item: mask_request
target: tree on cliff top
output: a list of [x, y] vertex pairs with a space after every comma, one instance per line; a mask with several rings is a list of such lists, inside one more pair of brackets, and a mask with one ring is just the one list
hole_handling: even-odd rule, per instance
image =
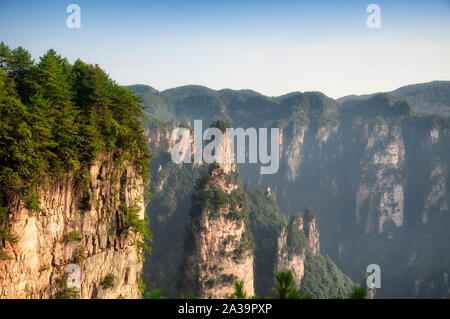
[[61, 176], [69, 170], [76, 174], [85, 170], [100, 153], [111, 153], [115, 161], [122, 162], [126, 160], [135, 165], [136, 171], [144, 177], [147, 173], [150, 156], [141, 124], [143, 113], [143, 106], [135, 95], [112, 80], [98, 67], [78, 61], [73, 65], [51, 49], [35, 64], [29, 52], [20, 47], [12, 50], [1, 41], [0, 46], [0, 153], [0, 206], [8, 210], [0, 222], [0, 231], [8, 229], [10, 213], [8, 207], [11, 199], [17, 197], [23, 200], [27, 208], [38, 209], [35, 187], [48, 179]]

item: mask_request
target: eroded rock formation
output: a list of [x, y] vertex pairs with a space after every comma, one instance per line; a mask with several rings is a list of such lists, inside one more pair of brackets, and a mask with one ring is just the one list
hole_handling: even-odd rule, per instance
[[252, 239], [246, 226], [246, 214], [243, 204], [243, 198], [238, 185], [233, 179], [234, 172], [225, 173], [221, 165], [213, 164], [205, 177], [200, 180], [193, 197], [193, 205], [190, 212], [191, 221], [185, 243], [185, 258], [182, 277], [182, 295], [186, 296], [192, 294], [202, 298], [224, 298], [233, 292], [235, 280], [244, 280], [245, 290], [249, 296], [254, 295], [253, 258]]
[[140, 298], [139, 280], [142, 269], [141, 250], [136, 243], [143, 239], [126, 223], [127, 210], [132, 209], [138, 218], [144, 218], [143, 189], [142, 178], [137, 174], [133, 166], [125, 163], [119, 167], [109, 156], [90, 166], [84, 177], [87, 184], [82, 188], [77, 185], [76, 178], [69, 173], [59, 180], [38, 187], [39, 201], [39, 208], [33, 211], [25, 208], [23, 201], [18, 199], [9, 204], [13, 217], [12, 230], [19, 241], [12, 246], [8, 245], [4, 250], [12, 259], [0, 261], [0, 298], [46, 298], [67, 297], [67, 272], [69, 265], [77, 265], [80, 270], [81, 288], [72, 291], [71, 297], [86, 298]]

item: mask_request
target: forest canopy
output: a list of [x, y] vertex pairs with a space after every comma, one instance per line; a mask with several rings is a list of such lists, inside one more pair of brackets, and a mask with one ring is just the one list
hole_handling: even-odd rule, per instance
[[51, 49], [35, 63], [29, 52], [20, 47], [12, 50], [1, 41], [0, 46], [0, 159], [1, 163], [0, 182], [1, 193], [8, 195], [20, 193], [49, 173], [55, 175], [71, 170], [76, 171], [88, 164], [101, 153], [111, 152], [117, 160], [132, 160], [141, 174], [146, 170], [149, 154], [145, 141], [141, 121], [143, 106], [135, 95], [115, 82], [97, 65], [93, 65], [77, 60], [72, 64]]

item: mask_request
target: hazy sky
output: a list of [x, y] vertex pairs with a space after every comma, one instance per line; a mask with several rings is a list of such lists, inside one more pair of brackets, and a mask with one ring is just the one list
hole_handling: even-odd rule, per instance
[[[403, 85], [436, 80], [450, 80], [450, 0], [414, 1], [275, 1], [218, 0], [200, 1], [97, 1], [87, 0], [21, 1], [0, 0], [0, 38], [11, 47], [22, 46], [29, 50], [36, 59], [51, 47], [73, 62], [77, 58], [100, 65], [120, 84], [148, 84], [159, 90], [189, 84], [198, 84], [213, 88], [252, 89], [267, 95], [279, 95], [293, 91], [321, 91], [334, 98], [349, 94], [359, 94], [392, 90]], [[366, 25], [366, 6], [372, 2], [381, 7], [381, 29], [369, 29]], [[68, 29], [66, 8], [71, 2], [81, 6], [81, 29]]]

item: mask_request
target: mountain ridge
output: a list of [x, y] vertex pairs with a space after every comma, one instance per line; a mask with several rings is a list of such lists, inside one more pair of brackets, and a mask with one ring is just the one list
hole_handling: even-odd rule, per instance
[[[391, 91], [385, 91], [359, 95], [348, 95], [333, 99], [345, 107], [347, 102], [351, 101], [355, 102], [369, 99], [376, 95], [384, 93], [388, 93], [399, 98], [402, 98], [414, 105], [416, 104], [415, 111], [419, 114], [427, 114], [450, 115], [450, 86], [450, 81], [442, 80], [436, 80], [428, 82], [418, 83], [405, 85]], [[148, 86], [148, 92], [159, 94], [182, 96], [190, 95], [194, 94], [199, 95], [203, 95], [207, 94], [220, 96], [225, 93], [237, 94], [248, 93], [251, 95], [267, 98], [279, 103], [288, 98], [304, 93], [323, 93], [319, 91], [307, 91], [303, 92], [297, 91], [290, 92], [277, 96], [269, 96], [253, 90], [245, 89], [240, 90], [225, 88], [216, 90], [200, 85], [185, 85], [159, 91], [150, 86], [142, 84], [124, 86], [138, 93], [143, 87]], [[439, 88], [443, 90], [442, 96], [434, 97], [421, 97], [420, 92], [426, 89], [438, 90]], [[432, 107], [431, 111], [426, 109]], [[445, 98], [445, 102], [441, 100]]]

